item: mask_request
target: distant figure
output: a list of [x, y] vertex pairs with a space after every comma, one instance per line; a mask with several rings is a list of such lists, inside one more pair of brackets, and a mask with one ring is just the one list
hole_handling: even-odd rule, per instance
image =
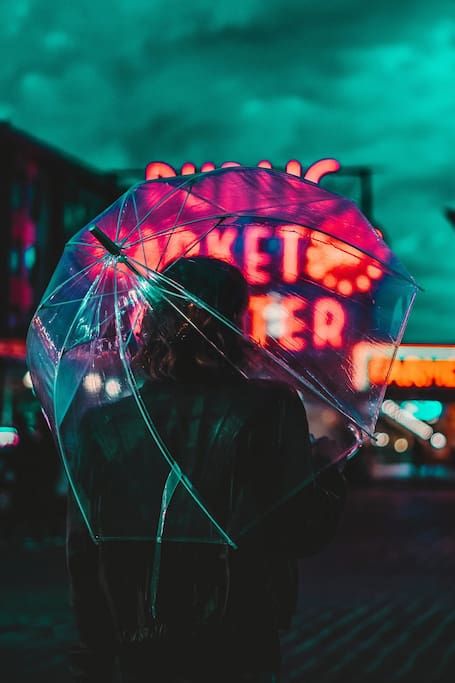
[[[94, 546], [72, 495], [69, 499], [68, 532], [68, 564], [73, 604], [81, 641], [71, 654], [75, 680], [97, 683], [112, 681], [117, 659], [125, 683], [152, 681], [174, 683], [272, 683], [279, 680], [280, 664], [279, 632], [288, 628], [297, 604], [297, 558], [318, 552], [334, 536], [345, 499], [344, 479], [334, 467], [240, 539], [238, 551], [221, 544], [163, 542], [158, 592], [154, 597], [149, 584], [156, 546], [155, 542], [113, 541]], [[149, 377], [139, 392], [159, 432], [170, 450], [222, 524], [247, 499], [265, 508], [288, 458], [310, 458], [311, 447], [305, 410], [297, 393], [286, 383], [245, 379], [233, 366], [241, 366], [247, 352], [243, 339], [193, 303], [186, 303], [185, 319], [165, 304], [153, 318], [146, 317], [143, 324], [144, 348], [138, 359]], [[104, 480], [97, 472], [97, 463], [108, 462], [113, 443], [127, 443], [132, 460], [153, 455], [150, 439], [134, 400], [129, 396], [86, 418], [82, 446], [94, 470], [86, 472], [92, 487], [94, 505], [102, 519], [122, 496], [126, 486], [135, 486], [128, 479], [128, 467]], [[215, 259], [199, 257], [178, 260], [166, 273], [240, 327], [248, 301], [248, 286], [238, 269]], [[204, 331], [206, 342], [193, 326]], [[225, 354], [215, 351], [210, 340]]]

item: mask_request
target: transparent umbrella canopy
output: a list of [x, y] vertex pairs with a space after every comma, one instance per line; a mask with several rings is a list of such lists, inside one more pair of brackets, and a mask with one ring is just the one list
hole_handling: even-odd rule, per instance
[[[271, 169], [234, 167], [196, 175], [155, 180], [134, 186], [70, 240], [32, 321], [27, 339], [28, 363], [35, 390], [55, 436], [74, 493], [94, 541], [132, 539], [225, 543], [233, 546], [269, 512], [312, 481], [321, 469], [357, 452], [363, 433], [372, 435], [385, 390], [387, 374], [405, 328], [418, 286], [376, 231], [353, 203], [312, 183]], [[165, 403], [161, 398], [174, 384], [153, 381], [139, 361], [153, 342], [146, 330], [162, 330], [170, 315], [220, 359], [243, 389], [233, 394], [212, 381], [208, 400], [217, 416], [229, 415], [228, 440], [234, 441], [241, 427], [240, 415], [249, 415], [253, 421], [263, 412], [262, 431], [272, 429], [273, 411], [281, 410], [282, 438], [274, 482], [265, 501], [242, 498], [227, 512], [217, 498], [223, 471], [217, 472], [213, 453], [225, 442], [198, 450], [191, 462], [182, 462], [174, 432], [164, 428], [163, 404], [178, 412], [180, 402], [169, 394]], [[238, 270], [248, 285], [248, 303], [241, 321], [217, 304], [217, 271], [210, 268], [215, 261]], [[355, 384], [354, 347], [361, 342], [384, 357], [383, 377], [360, 393]], [[259, 382], [276, 388], [277, 405], [255, 406], [249, 391]], [[203, 312], [216, 322], [233, 343], [227, 345], [206, 333], [194, 312]], [[205, 260], [207, 266], [192, 287], [181, 278], [181, 262]], [[314, 441], [327, 436], [324, 458], [308, 451], [308, 427]], [[266, 454], [258, 460], [256, 476], [259, 483], [268, 465]]]

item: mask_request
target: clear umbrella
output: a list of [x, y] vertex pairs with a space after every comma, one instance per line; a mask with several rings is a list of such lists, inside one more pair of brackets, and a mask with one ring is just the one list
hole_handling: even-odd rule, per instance
[[[353, 203], [301, 178], [267, 169], [236, 167], [190, 176], [151, 181], [136, 185], [69, 241], [30, 326], [27, 342], [29, 367], [34, 387], [56, 438], [74, 494], [94, 540], [133, 539], [225, 543], [233, 546], [267, 514], [310, 482], [321, 469], [357, 451], [363, 434], [372, 434], [385, 390], [387, 371], [400, 342], [417, 289], [412, 277]], [[184, 400], [175, 395], [175, 382], [163, 382], [144, 371], [144, 357], [159, 350], [167, 333], [167, 344], [192, 341], [213, 362], [218, 359], [237, 390], [229, 392], [212, 376], [203, 409], [228, 422], [228, 427], [219, 430], [218, 441], [194, 448], [192, 458], [182, 459], [182, 440], [190, 441], [192, 420], [181, 418], [195, 403], [190, 391]], [[227, 509], [220, 496], [224, 471], [213, 456], [240, 438], [247, 423], [263, 431], [264, 457], [257, 459], [254, 477], [267, 488], [267, 496], [242, 495]], [[354, 346], [365, 342], [384, 357], [384, 377], [360, 393], [355, 385]], [[241, 273], [248, 288], [243, 320], [219, 304], [226, 271]], [[276, 411], [281, 411], [280, 454], [272, 466], [265, 454]], [[250, 388], [275, 386], [275, 403], [255, 404]], [[307, 452], [307, 421], [313, 439], [325, 444], [324, 455]], [[190, 280], [184, 274], [195, 264]]]

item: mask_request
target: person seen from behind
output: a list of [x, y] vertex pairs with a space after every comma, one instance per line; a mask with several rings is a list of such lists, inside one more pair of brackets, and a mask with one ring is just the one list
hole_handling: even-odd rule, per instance
[[[74, 680], [100, 683], [113, 681], [115, 670], [123, 682], [206, 683], [272, 683], [280, 680], [280, 635], [289, 628], [297, 607], [298, 559], [320, 552], [335, 535], [346, 498], [345, 479], [333, 465], [239, 538], [237, 550], [223, 544], [162, 542], [158, 594], [151, 596], [151, 575], [156, 544], [151, 541], [107, 541], [97, 546], [92, 540], [71, 492], [68, 501], [67, 558], [73, 607], [80, 638], [71, 655]], [[241, 336], [190, 300], [186, 302], [183, 316], [164, 302], [153, 317], [146, 314], [142, 328], [143, 346], [136, 359], [146, 378], [139, 392], [159, 432], [184, 472], [198, 483], [198, 489], [220, 523], [229, 526], [229, 515], [250, 499], [266, 510], [278, 474], [288, 461], [311, 458], [311, 445], [305, 408], [297, 392], [284, 382], [247, 378], [237, 370], [248, 362], [249, 345]], [[237, 267], [207, 256], [179, 259], [168, 267], [165, 274], [221, 314], [239, 329], [248, 303], [248, 285]], [[124, 440], [133, 457], [146, 457], [152, 445], [134, 400], [128, 396], [86, 419], [83, 444], [93, 464], [109, 459], [109, 442]], [[107, 500], [106, 484], [100, 479], [100, 499]]]

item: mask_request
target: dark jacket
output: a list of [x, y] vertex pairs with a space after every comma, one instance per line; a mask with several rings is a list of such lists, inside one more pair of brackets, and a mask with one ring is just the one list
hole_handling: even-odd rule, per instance
[[[172, 632], [201, 634], [230, 633], [241, 650], [247, 637], [249, 656], [256, 650], [251, 639], [256, 640], [258, 654], [269, 641], [270, 658], [276, 660], [277, 631], [288, 627], [297, 602], [297, 559], [314, 553], [323, 548], [335, 533], [345, 496], [343, 477], [333, 469], [284, 500], [283, 494], [310, 472], [310, 444], [305, 409], [294, 390], [279, 382], [226, 380], [197, 383], [154, 382], [143, 385], [141, 397], [167, 447], [195, 487], [208, 508], [236, 540], [238, 551], [225, 544], [163, 542], [157, 606], [160, 626]], [[84, 420], [84, 459], [79, 474], [82, 496], [96, 532], [109, 536], [128, 532], [127, 525], [142, 504], [139, 482], [131, 475], [134, 461], [144, 463], [143, 480], [150, 481], [150, 500], [158, 497], [163, 482], [158, 479], [154, 490], [152, 469], [147, 473], [147, 463], [161, 456], [144, 430], [144, 421], [133, 398], [127, 398]], [[77, 569], [83, 555], [91, 552], [92, 571], [91, 590], [98, 584], [109, 636], [120, 642], [149, 637], [155, 627], [150, 618], [150, 573], [155, 550], [154, 542], [106, 541], [95, 550], [74, 500], [69, 502], [68, 561], [76, 609], [89, 569]], [[169, 517], [169, 530], [180, 527], [178, 498], [174, 506], [176, 518]], [[188, 506], [188, 518], [195, 512]], [[142, 517], [135, 520], [140, 527]], [[118, 515], [119, 506], [125, 515]]]

